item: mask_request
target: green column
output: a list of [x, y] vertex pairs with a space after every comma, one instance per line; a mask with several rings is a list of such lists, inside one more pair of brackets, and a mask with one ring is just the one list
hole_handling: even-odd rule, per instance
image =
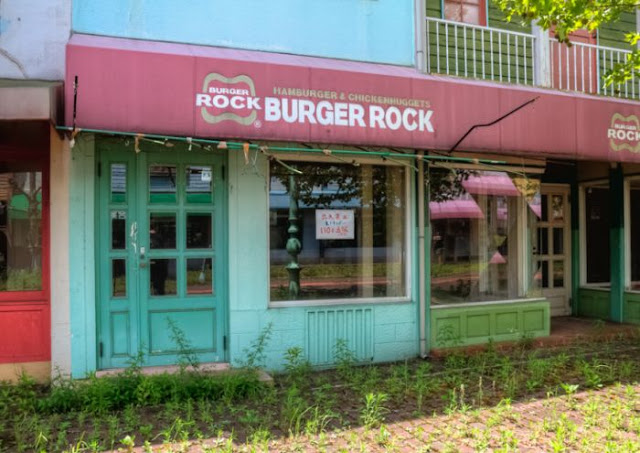
[[289, 295], [291, 299], [297, 299], [300, 291], [300, 267], [298, 261], [298, 256], [301, 250], [301, 244], [299, 239], [298, 214], [298, 191], [296, 177], [293, 173], [289, 177], [289, 194], [290, 198], [289, 209], [289, 215], [288, 219], [289, 223], [288, 231], [289, 237], [286, 244], [286, 249], [291, 258], [286, 267], [289, 277]]
[[571, 305], [571, 311], [573, 316], [578, 316], [580, 300], [579, 299], [580, 277], [580, 232], [579, 227], [580, 223], [579, 212], [579, 189], [576, 172], [577, 168], [573, 167], [571, 177], [570, 194], [571, 206], [570, 204], [571, 216]]
[[610, 238], [611, 276], [610, 304], [611, 306], [610, 319], [615, 322], [623, 322], [623, 308], [625, 277], [624, 222], [624, 179], [622, 166], [618, 164], [610, 170], [610, 197], [611, 202], [610, 209], [611, 222], [610, 227]]

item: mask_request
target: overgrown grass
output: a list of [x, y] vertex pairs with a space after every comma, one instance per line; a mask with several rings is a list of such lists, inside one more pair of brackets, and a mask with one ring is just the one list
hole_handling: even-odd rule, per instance
[[[138, 358], [133, 360], [131, 368], [117, 376], [76, 381], [59, 378], [50, 387], [39, 386], [25, 376], [17, 385], [0, 384], [0, 451], [98, 451], [119, 448], [128, 452], [135, 446], [155, 451], [267, 451], [337, 451], [402, 450], [408, 431], [398, 438], [395, 426], [411, 421], [410, 435], [426, 451], [437, 441], [441, 451], [456, 451], [463, 445], [476, 451], [514, 451], [525, 446], [536, 451], [640, 451], [640, 386], [635, 382], [640, 373], [640, 341], [633, 335], [600, 343], [586, 342], [558, 348], [532, 349], [524, 342], [509, 350], [497, 351], [493, 344], [477, 354], [467, 355], [457, 352], [429, 361], [416, 360], [384, 365], [358, 365], [357, 358], [344, 340], [335, 344], [336, 370], [313, 371], [301, 347], [290, 348], [285, 354], [286, 372], [276, 376], [274, 387], [259, 383], [254, 367], [261, 363], [270, 332], [266, 328], [247, 352], [250, 369], [213, 377], [200, 371], [189, 372], [184, 368], [176, 375], [143, 376]], [[531, 414], [517, 408], [541, 400], [539, 420], [523, 422]]]

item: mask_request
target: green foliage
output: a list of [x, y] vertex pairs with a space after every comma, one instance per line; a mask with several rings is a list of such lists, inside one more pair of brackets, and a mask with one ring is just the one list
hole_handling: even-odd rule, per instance
[[[583, 29], [593, 32], [605, 24], [615, 22], [620, 19], [623, 12], [634, 13], [639, 4], [634, 0], [530, 0], [493, 0], [505, 14], [508, 21], [516, 17], [528, 26], [535, 20], [545, 30], [553, 30], [558, 41], [570, 44], [571, 38], [571, 33]], [[631, 53], [626, 56], [626, 61], [617, 64], [604, 77], [605, 84], [622, 83], [639, 73], [640, 67], [640, 51], [635, 47], [640, 38], [639, 33], [630, 33], [626, 37]]]
[[360, 418], [364, 426], [370, 429], [380, 426], [384, 422], [386, 414], [390, 411], [383, 405], [388, 401], [388, 396], [384, 393], [368, 393], [365, 397], [365, 404], [361, 412]]
[[285, 354], [285, 369], [291, 382], [292, 382], [298, 385], [304, 385], [306, 379], [311, 371], [311, 364], [304, 354], [304, 351], [299, 347], [292, 347], [287, 350]]
[[175, 321], [167, 317], [167, 322], [170, 332], [170, 337], [178, 349], [178, 365], [183, 373], [188, 365], [196, 369], [199, 367], [199, 361], [193, 348], [184, 331], [177, 325]]
[[270, 322], [260, 333], [256, 339], [251, 343], [250, 347], [244, 349], [245, 359], [242, 364], [246, 368], [252, 370], [264, 365], [266, 358], [266, 347], [271, 337], [273, 326]]

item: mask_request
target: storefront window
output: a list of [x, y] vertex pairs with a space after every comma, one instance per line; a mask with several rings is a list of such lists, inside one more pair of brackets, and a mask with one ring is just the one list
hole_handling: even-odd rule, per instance
[[610, 193], [607, 184], [591, 185], [584, 188], [585, 210], [584, 214], [585, 226], [584, 230], [586, 249], [586, 283], [608, 286], [610, 281], [610, 217]]
[[431, 304], [435, 305], [502, 300], [539, 296], [539, 280], [534, 269], [527, 269], [530, 277], [522, 282], [521, 271], [532, 261], [530, 241], [521, 231], [531, 232], [530, 224], [540, 216], [539, 180], [524, 177], [514, 178], [503, 172], [466, 170], [432, 169], [429, 176], [430, 184], [430, 200], [429, 207], [432, 233], [431, 254]]
[[[406, 279], [406, 194], [405, 171], [404, 167], [368, 164], [342, 165], [322, 163], [290, 163], [302, 174], [296, 174], [274, 161], [270, 167], [270, 289], [272, 301], [371, 298], [402, 298], [407, 296]], [[299, 283], [290, 269], [300, 266]]]
[[38, 171], [25, 171], [21, 172], [6, 172], [0, 173], [0, 291], [14, 291], [37, 290], [42, 289], [42, 232], [41, 228], [42, 220], [42, 174]]
[[629, 274], [630, 282], [629, 289], [635, 291], [640, 291], [640, 179], [632, 179], [629, 184], [629, 228], [630, 230], [628, 234], [629, 242], [629, 251], [630, 255], [629, 259], [630, 265]]

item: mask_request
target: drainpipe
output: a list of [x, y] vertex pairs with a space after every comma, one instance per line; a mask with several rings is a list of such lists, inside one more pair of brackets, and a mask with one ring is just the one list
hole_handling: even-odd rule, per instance
[[416, 69], [422, 72], [426, 72], [427, 68], [426, 59], [427, 59], [426, 50], [426, 5], [425, 0], [415, 0], [414, 3], [415, 27], [415, 63]]
[[423, 359], [428, 356], [426, 325], [427, 304], [426, 295], [426, 274], [429, 270], [426, 264], [426, 252], [425, 248], [426, 244], [425, 229], [425, 189], [424, 166], [423, 154], [419, 152], [418, 167], [418, 189], [417, 193], [418, 211], [418, 270], [419, 292], [419, 313], [420, 355]]

